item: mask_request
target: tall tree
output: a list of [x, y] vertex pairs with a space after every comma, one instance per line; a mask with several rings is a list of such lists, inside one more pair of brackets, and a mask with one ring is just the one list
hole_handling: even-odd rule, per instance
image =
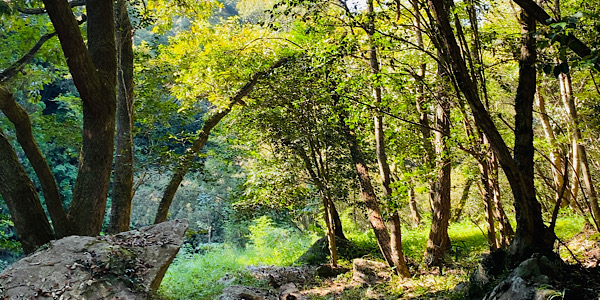
[[488, 111], [482, 103], [476, 87], [468, 71], [450, 23], [448, 13], [442, 0], [429, 0], [428, 5], [435, 20], [443, 51], [448, 53], [449, 63], [459, 88], [471, 108], [477, 127], [481, 129], [487, 137], [493, 150], [496, 154], [512, 189], [517, 222], [517, 228], [514, 241], [511, 245], [511, 252], [517, 260], [526, 257], [536, 251], [547, 252], [553, 249], [554, 234], [543, 224], [540, 206], [535, 197], [535, 189], [533, 185], [533, 138], [531, 126], [532, 122], [529, 114], [535, 91], [535, 69], [532, 63], [535, 59], [535, 46], [531, 35], [533, 31], [531, 19], [523, 16], [523, 41], [522, 54], [520, 61], [519, 86], [515, 100], [515, 109], [518, 116], [515, 126], [515, 146], [513, 158], [505, 142], [492, 120]]
[[115, 233], [129, 230], [133, 192], [134, 165], [133, 156], [133, 109], [134, 95], [133, 82], [134, 78], [133, 65], [133, 30], [128, 13], [128, 6], [126, 0], [118, 0], [116, 6], [116, 29], [118, 66], [117, 75], [117, 114], [114, 174], [111, 202], [111, 213], [108, 232]]

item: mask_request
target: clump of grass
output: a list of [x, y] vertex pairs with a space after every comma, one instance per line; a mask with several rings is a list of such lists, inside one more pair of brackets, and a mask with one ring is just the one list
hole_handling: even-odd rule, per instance
[[252, 265], [275, 265], [282, 266], [291, 265], [310, 245], [316, 237], [299, 234], [291, 229], [275, 227], [272, 220], [267, 217], [262, 217], [252, 221], [249, 238], [251, 242], [245, 249], [236, 248], [229, 245], [220, 245], [214, 247], [202, 254], [191, 254], [183, 250], [168, 270], [159, 290], [161, 296], [170, 299], [217, 299], [226, 284], [218, 280], [226, 276], [234, 279], [232, 283], [236, 284], [260, 286], [260, 282], [253, 278], [245, 267]]

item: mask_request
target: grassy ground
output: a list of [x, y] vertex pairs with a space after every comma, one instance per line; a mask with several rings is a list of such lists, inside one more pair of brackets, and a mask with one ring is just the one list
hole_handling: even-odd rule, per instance
[[[183, 251], [169, 269], [160, 289], [160, 294], [169, 299], [217, 299], [223, 288], [228, 284], [235, 284], [265, 286], [265, 282], [259, 282], [246, 271], [246, 266], [257, 265], [265, 265], [288, 266], [309, 247], [316, 237], [296, 235], [292, 230], [277, 228], [267, 219], [259, 219], [252, 228], [251, 243], [246, 249], [238, 249], [224, 245], [209, 246], [203, 254], [192, 254], [188, 251]], [[488, 246], [483, 231], [485, 227], [468, 222], [461, 222], [450, 225], [449, 234], [452, 241], [452, 254], [447, 260], [447, 265], [442, 271], [438, 268], [428, 269], [423, 266], [421, 260], [429, 230], [426, 226], [403, 229], [403, 247], [410, 264], [413, 277], [409, 279], [401, 279], [393, 275], [386, 282], [365, 288], [352, 285], [350, 273], [343, 274], [334, 279], [317, 279], [318, 284], [310, 288], [310, 292], [307, 296], [317, 300], [342, 299], [437, 299], [462, 299], [462, 293], [456, 286], [467, 280], [470, 273], [477, 265], [480, 255], [488, 251]], [[566, 240], [578, 233], [584, 225], [584, 220], [576, 216], [561, 217], [555, 230], [560, 239]], [[377, 246], [372, 234], [354, 231], [347, 234], [349, 238], [357, 242], [360, 246], [370, 249], [370, 258], [378, 259], [379, 255]], [[562, 257], [570, 255], [566, 250], [560, 249]], [[347, 266], [352, 266], [350, 261], [341, 261]]]

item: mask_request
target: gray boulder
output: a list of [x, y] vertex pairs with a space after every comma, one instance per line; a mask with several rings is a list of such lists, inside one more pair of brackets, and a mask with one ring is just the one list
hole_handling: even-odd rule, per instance
[[16, 262], [0, 273], [0, 294], [7, 299], [147, 299], [159, 286], [168, 267], [175, 257], [183, 242], [183, 237], [188, 225], [186, 220], [176, 220], [114, 235], [97, 237], [72, 236], [50, 242], [46, 247]]

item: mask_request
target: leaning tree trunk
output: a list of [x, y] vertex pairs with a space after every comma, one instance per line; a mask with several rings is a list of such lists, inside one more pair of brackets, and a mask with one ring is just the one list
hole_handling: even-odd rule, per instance
[[[347, 117], [347, 112], [343, 111], [340, 114], [340, 126], [348, 145], [353, 162], [354, 162], [361, 188], [361, 193], [367, 209], [367, 215], [380, 249], [386, 261], [391, 268], [394, 264], [393, 256], [390, 244], [390, 236], [384, 221], [381, 215], [378, 200], [371, 182], [369, 172], [355, 134], [346, 123]], [[333, 99], [335, 103], [338, 103], [337, 99]], [[337, 98], [337, 95], [332, 96]]]
[[[448, 13], [445, 9], [444, 0], [428, 0], [428, 6], [437, 25], [440, 41], [443, 46], [443, 51], [448, 51], [449, 62], [458, 87], [465, 97], [472, 111], [477, 127], [481, 129], [487, 137], [504, 171], [513, 192], [517, 223], [517, 231], [510, 250], [515, 260], [523, 259], [533, 252], [547, 252], [553, 250], [554, 235], [543, 223], [540, 206], [536, 199], [534, 185], [529, 185], [533, 179], [527, 171], [521, 172], [530, 163], [525, 161], [516, 162], [498, 131], [489, 113], [483, 104], [477, 92], [477, 88], [469, 74], [449, 21]], [[518, 140], [519, 147], [515, 147], [515, 152], [527, 150], [526, 142], [528, 139], [517, 135], [514, 140]], [[519, 128], [516, 134], [528, 134], [524, 127], [531, 124], [531, 120], [519, 120]], [[529, 102], [522, 99], [518, 105], [519, 109], [527, 110], [527, 106], [522, 102]], [[529, 155], [517, 153], [518, 159], [529, 159]], [[535, 82], [528, 82], [532, 78], [526, 80], [530, 88], [535, 87]], [[525, 88], [524, 79], [520, 78], [521, 89]], [[521, 63], [522, 66], [528, 64], [529, 60], [520, 59], [526, 63]], [[521, 116], [526, 118], [529, 114], [521, 112]], [[526, 76], [521, 68], [520, 76]], [[535, 76], [535, 70], [528, 71]]]
[[30, 118], [24, 108], [17, 103], [12, 94], [2, 86], [0, 84], [0, 108], [10, 122], [14, 124], [16, 133], [17, 139], [34, 170], [41, 184], [44, 197], [49, 214], [54, 228], [56, 237], [63, 237], [71, 234], [71, 226], [61, 200], [55, 178], [49, 165], [33, 136], [33, 132]]
[[[337, 267], [337, 250], [335, 228], [334, 230], [333, 210], [335, 210], [331, 197], [331, 193], [318, 175], [323, 173], [318, 170], [318, 164], [313, 165], [304, 148], [298, 145], [295, 149], [304, 162], [305, 168], [311, 178], [312, 182], [317, 186], [322, 198], [324, 211], [323, 216], [326, 224], [328, 245], [330, 252], [330, 262], [333, 267]], [[316, 166], [317, 171], [314, 170]], [[314, 154], [314, 151], [310, 152]]]
[[26, 254], [32, 253], [37, 248], [49, 242], [53, 237], [53, 233], [35, 189], [33, 183], [27, 175], [25, 170], [20, 163], [16, 154], [11, 144], [0, 128], [0, 165], [0, 194], [7, 205], [18, 236], [22, 246]]
[[[374, 101], [377, 107], [381, 106], [382, 94], [381, 81], [377, 78], [381, 77], [377, 51], [374, 40], [375, 29], [373, 0], [367, 0], [367, 12], [369, 21], [366, 28], [369, 42], [369, 64], [371, 73], [373, 76], [372, 88]], [[376, 148], [376, 154], [385, 197], [391, 197], [392, 192], [391, 185], [390, 167], [387, 161], [387, 156], [385, 146], [385, 136], [382, 112], [376, 111], [374, 118], [374, 124]], [[391, 229], [390, 233], [391, 237], [390, 244], [392, 257], [392, 261], [398, 275], [404, 277], [410, 277], [410, 273], [406, 264], [402, 250], [401, 237], [401, 229], [400, 218], [396, 209], [392, 214], [390, 221]]]
[[133, 126], [133, 102], [134, 98], [133, 81], [133, 31], [127, 9], [127, 2], [124, 0], [118, 0], [116, 11], [117, 23], [116, 21], [118, 66], [117, 95], [117, 123], [115, 160], [110, 222], [107, 232], [114, 233], [129, 231], [133, 191], [133, 136], [132, 132]]
[[255, 73], [250, 79], [232, 98], [227, 108], [220, 110], [212, 115], [205, 121], [202, 129], [193, 143], [191, 147], [187, 149], [180, 162], [173, 174], [164, 192], [155, 217], [154, 224], [157, 224], [166, 221], [169, 209], [177, 190], [184, 178], [198, 153], [204, 146], [208, 140], [211, 131], [220, 121], [224, 117], [232, 110], [233, 106], [239, 103], [247, 95], [251, 92], [257, 82], [263, 77], [267, 75], [275, 69], [282, 66], [289, 60], [286, 56], [273, 64], [268, 70]]

